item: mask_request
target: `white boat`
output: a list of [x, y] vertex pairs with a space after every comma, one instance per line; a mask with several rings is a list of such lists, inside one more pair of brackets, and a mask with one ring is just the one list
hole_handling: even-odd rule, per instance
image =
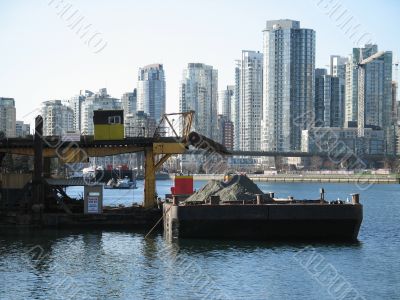
[[124, 177], [126, 178], [114, 180], [116, 179], [110, 179], [104, 187], [106, 189], [135, 189], [137, 188], [136, 183], [136, 181], [130, 181], [128, 177]]

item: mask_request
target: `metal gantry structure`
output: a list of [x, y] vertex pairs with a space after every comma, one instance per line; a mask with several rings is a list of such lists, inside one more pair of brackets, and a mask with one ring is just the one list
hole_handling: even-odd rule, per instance
[[168, 114], [163, 117], [163, 121], [172, 126], [169, 117], [173, 115], [178, 116], [182, 119], [182, 136], [173, 127], [172, 130], [176, 135], [168, 137], [159, 134], [160, 130], [156, 130], [154, 137], [150, 138], [142, 137], [127, 138], [120, 140], [97, 140], [92, 136], [81, 136], [79, 141], [64, 141], [61, 137], [57, 136], [51, 137], [47, 136], [43, 136], [43, 119], [39, 115], [35, 120], [35, 133], [34, 138], [8, 138], [0, 140], [0, 162], [7, 153], [11, 154], [33, 156], [34, 158], [34, 172], [32, 180], [34, 195], [33, 194], [34, 202], [41, 200], [43, 192], [43, 180], [44, 174], [49, 174], [50, 162], [50, 158], [57, 158], [63, 163], [87, 162], [90, 157], [95, 157], [110, 156], [119, 154], [130, 153], [144, 152], [145, 156], [145, 173], [144, 196], [143, 206], [146, 208], [152, 208], [156, 203], [156, 173], [167, 159], [173, 155], [185, 153], [190, 142], [189, 138], [194, 112], [189, 112], [174, 114]]

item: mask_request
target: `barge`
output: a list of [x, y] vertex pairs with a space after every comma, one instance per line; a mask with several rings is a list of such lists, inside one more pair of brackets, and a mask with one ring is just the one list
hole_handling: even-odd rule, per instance
[[315, 239], [356, 240], [363, 217], [362, 204], [297, 203], [279, 204], [264, 204], [258, 205], [244, 204], [213, 205], [209, 204], [199, 205], [175, 205], [171, 203], [164, 205], [164, 230], [168, 238], [200, 238], [223, 239], [280, 239], [284, 238], [295, 239]]
[[180, 201], [174, 197], [172, 202], [163, 204], [164, 234], [168, 239], [187, 238], [212, 239], [254, 239], [258, 240], [281, 239], [309, 239], [322, 241], [329, 240], [346, 240], [351, 241], [357, 239], [363, 216], [363, 207], [360, 203], [358, 194], [352, 195], [351, 202], [337, 200], [329, 202], [324, 199], [324, 192], [322, 188], [319, 200], [296, 200], [291, 197], [287, 199], [279, 199], [274, 197], [274, 193], [254, 195], [253, 201], [249, 194], [244, 201], [222, 201], [220, 190], [214, 188], [213, 195], [209, 195], [202, 201]]

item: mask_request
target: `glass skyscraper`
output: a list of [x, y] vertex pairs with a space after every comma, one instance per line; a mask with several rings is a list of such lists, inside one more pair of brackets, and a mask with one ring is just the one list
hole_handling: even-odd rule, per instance
[[343, 127], [343, 118], [344, 114], [343, 107], [343, 99], [341, 96], [341, 89], [340, 78], [336, 76], [327, 75], [327, 69], [315, 69], [315, 127]]
[[124, 116], [128, 115], [129, 114], [135, 114], [137, 111], [137, 91], [135, 88], [133, 92], [128, 92], [123, 94], [121, 98], [121, 102], [122, 108], [124, 111]]
[[16, 113], [15, 102], [14, 98], [10, 98], [0, 97], [0, 132], [6, 137], [15, 137], [16, 135]]
[[234, 150], [239, 150], [240, 148], [240, 76], [241, 60], [236, 60], [235, 63], [235, 68], [234, 72], [235, 76], [235, 82], [233, 99], [231, 109], [231, 121], [233, 122], [234, 136], [234, 140], [233, 144]]
[[263, 102], [263, 118], [262, 149], [269, 151], [301, 151], [301, 136], [302, 130], [311, 127], [314, 121], [314, 80], [315, 58], [315, 30], [300, 28], [300, 21], [286, 20], [279, 20], [267, 21], [264, 37]]
[[[360, 58], [364, 59], [374, 54], [378, 51], [377, 45], [367, 45], [363, 48], [354, 48], [347, 64], [346, 65], [346, 73], [345, 112], [345, 127], [351, 127], [353, 122], [357, 122], [358, 116], [358, 72], [357, 65], [360, 61]], [[368, 72], [366, 68], [366, 73]]]
[[76, 132], [81, 132], [82, 120], [82, 105], [85, 100], [87, 97], [91, 97], [94, 93], [88, 90], [80, 90], [80, 91], [79, 95], [76, 95], [69, 99], [69, 105], [72, 109], [74, 113], [74, 128]]
[[[389, 154], [394, 153], [394, 122], [392, 114], [392, 51], [387, 51], [381, 56], [365, 65], [364, 102], [364, 122], [366, 127], [385, 130], [386, 150]], [[378, 52], [378, 46], [373, 44], [369, 44], [361, 48], [354, 48], [349, 61], [346, 66], [346, 82], [345, 123], [346, 127], [356, 126], [358, 119], [358, 73], [357, 64], [362, 60]]]
[[231, 121], [232, 117], [232, 104], [234, 96], [234, 90], [235, 86], [231, 85], [227, 85], [226, 89], [222, 90], [219, 92], [218, 101], [221, 109], [220, 114], [222, 114], [226, 119]]
[[262, 114], [263, 62], [263, 54], [259, 52], [253, 51], [243, 50], [240, 66], [240, 102], [239, 106], [240, 130], [239, 138], [240, 142], [240, 150], [247, 151], [257, 151], [261, 150], [261, 126]]
[[166, 89], [164, 69], [162, 64], [151, 64], [139, 69], [138, 79], [137, 94], [137, 111], [142, 111], [158, 121], [162, 117], [165, 112], [166, 100]]
[[217, 99], [218, 95], [218, 71], [211, 66], [200, 63], [189, 63], [183, 74], [183, 78], [180, 85], [180, 112], [186, 112], [191, 110], [195, 111], [194, 121], [193, 126], [195, 131], [208, 137], [217, 140], [218, 138], [217, 122], [218, 110], [218, 103]]

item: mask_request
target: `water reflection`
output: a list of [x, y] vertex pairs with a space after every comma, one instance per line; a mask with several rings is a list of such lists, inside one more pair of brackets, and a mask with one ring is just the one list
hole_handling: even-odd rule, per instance
[[[181, 240], [174, 244], [167, 243], [159, 231], [144, 239], [147, 231], [78, 229], [70, 230], [20, 229], [0, 228], [0, 299], [191, 299], [212, 298], [219, 293], [232, 299], [329, 299], [327, 291], [295, 258], [296, 253], [308, 247], [323, 257], [325, 262], [334, 266], [340, 276], [344, 278], [365, 297], [373, 299], [396, 299], [400, 293], [400, 261], [399, 257], [400, 241], [398, 217], [400, 213], [400, 192], [397, 186], [380, 185], [372, 188], [361, 197], [364, 208], [364, 219], [357, 243], [286, 242], [195, 240]], [[315, 193], [317, 186], [303, 185], [287, 185], [282, 189], [265, 186], [265, 190], [283, 191], [303, 198]], [[352, 185], [331, 185], [325, 189], [344, 196], [354, 190]], [[46, 255], [39, 261], [30, 249], [38, 244]], [[208, 291], [203, 283], [213, 288], [213, 294], [205, 296]]]

